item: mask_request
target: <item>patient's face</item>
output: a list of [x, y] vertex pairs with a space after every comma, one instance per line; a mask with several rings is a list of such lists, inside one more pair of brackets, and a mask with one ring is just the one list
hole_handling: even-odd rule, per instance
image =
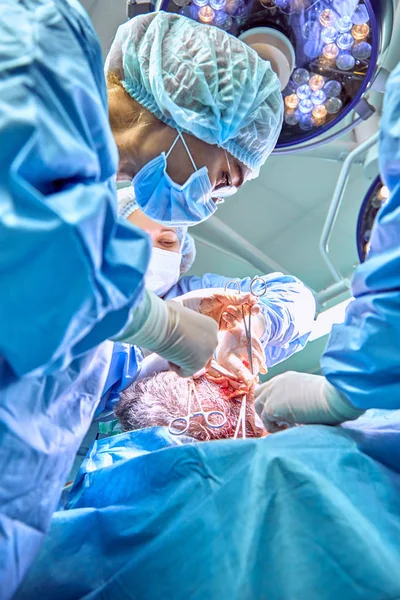
[[[168, 371], [138, 381], [134, 383], [122, 393], [121, 398], [115, 409], [115, 413], [124, 431], [156, 426], [168, 426], [174, 418], [186, 416], [188, 401], [188, 380], [180, 377], [174, 372]], [[236, 428], [242, 400], [242, 396], [228, 400], [228, 396], [232, 394], [232, 389], [209, 381], [204, 376], [194, 381], [198, 397], [202, 404], [204, 411], [216, 410], [221, 411], [226, 415], [227, 421], [223, 427], [217, 429], [208, 427], [201, 415], [190, 420], [190, 426], [187, 434], [200, 441], [216, 439], [232, 438]], [[247, 397], [246, 424], [246, 437], [261, 437], [267, 434], [255, 412], [253, 398]], [[195, 396], [192, 398], [191, 412], [199, 410]]]

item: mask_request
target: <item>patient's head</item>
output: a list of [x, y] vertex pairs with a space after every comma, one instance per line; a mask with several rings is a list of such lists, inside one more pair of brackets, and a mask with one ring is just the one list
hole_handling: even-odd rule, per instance
[[[166, 371], [135, 382], [121, 394], [121, 398], [115, 409], [115, 413], [121, 424], [123, 430], [127, 431], [156, 426], [168, 426], [174, 418], [186, 416], [187, 411], [189, 387], [188, 380], [180, 377], [174, 371]], [[218, 429], [207, 427], [203, 417], [197, 416], [190, 420], [190, 426], [187, 434], [200, 441], [233, 437], [238, 419], [243, 395], [231, 399], [227, 399], [232, 393], [232, 389], [209, 381], [204, 376], [193, 381], [204, 411], [218, 410], [223, 412], [226, 416], [227, 420], [224, 426]], [[266, 432], [255, 412], [253, 399], [248, 395], [246, 418], [246, 437], [263, 437]], [[196, 398], [192, 398], [191, 412], [199, 410]]]

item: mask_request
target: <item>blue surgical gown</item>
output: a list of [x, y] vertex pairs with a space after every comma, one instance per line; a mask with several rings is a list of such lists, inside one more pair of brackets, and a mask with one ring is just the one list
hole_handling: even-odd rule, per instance
[[[265, 295], [260, 297], [261, 310], [266, 318], [271, 324], [271, 328], [261, 341], [264, 348], [267, 366], [271, 367], [287, 358], [304, 347], [307, 342], [313, 323], [315, 312], [315, 301], [312, 293], [297, 278], [277, 273], [262, 276], [267, 285], [267, 291]], [[119, 394], [136, 379], [140, 372], [143, 356], [140, 350], [127, 344], [117, 343], [114, 347], [112, 359], [106, 383], [96, 415], [112, 410], [119, 398]], [[240, 285], [243, 292], [250, 291], [251, 278], [235, 279], [209, 273], [201, 277], [193, 276], [184, 276], [169, 291], [163, 299], [171, 299], [193, 290], [211, 288], [224, 288], [228, 282], [237, 281]], [[254, 292], [263, 291], [264, 285], [257, 281], [254, 286]], [[237, 289], [233, 282], [228, 286], [233, 289]]]
[[0, 51], [2, 75], [0, 82], [0, 270], [1, 292], [0, 315], [0, 596], [3, 600], [12, 595], [43, 539], [78, 447], [90, 423], [104, 385], [111, 357], [109, 345], [98, 345], [124, 328], [131, 307], [138, 301], [151, 247], [144, 233], [118, 220], [114, 179], [117, 163], [117, 152], [108, 123], [106, 92], [99, 44], [88, 18], [77, 0], [0, 0]]
[[125, 433], [95, 442], [80, 471], [65, 510], [55, 513], [49, 535], [15, 599], [72, 600], [78, 598], [120, 600], [188, 599], [193, 600], [338, 600], [397, 600], [400, 596], [400, 453], [393, 454], [390, 442], [394, 433], [400, 431], [400, 410], [384, 414], [369, 414], [342, 427], [311, 426], [299, 427], [261, 439], [231, 440], [182, 444], [162, 427]]
[[379, 152], [381, 175], [390, 192], [389, 198], [379, 212], [372, 232], [370, 250], [366, 261], [357, 268], [352, 283], [352, 289], [355, 300], [348, 306], [344, 323], [333, 327], [321, 364], [324, 376], [357, 407], [364, 409], [373, 408], [400, 408], [400, 63], [389, 78], [386, 90], [382, 115]]

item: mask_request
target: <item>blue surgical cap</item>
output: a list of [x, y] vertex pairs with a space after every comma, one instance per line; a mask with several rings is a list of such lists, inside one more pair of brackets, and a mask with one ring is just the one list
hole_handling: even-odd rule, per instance
[[[196, 254], [196, 249], [194, 240], [187, 230], [187, 227], [176, 227], [175, 229], [180, 243], [181, 255], [180, 274], [182, 275], [188, 271], [194, 262]], [[118, 215], [126, 219], [134, 212], [137, 210], [141, 210], [135, 199], [133, 186], [130, 184], [117, 190], [118, 202]]]
[[205, 25], [176, 14], [161, 12], [138, 16], [119, 27], [106, 61], [106, 72], [112, 72], [119, 78], [129, 95], [167, 125], [190, 134], [207, 143], [224, 148], [251, 170], [251, 177], [256, 177], [261, 167], [275, 146], [280, 132], [283, 115], [283, 104], [278, 76], [271, 69], [270, 63], [260, 58], [256, 52], [241, 41], [216, 27]]

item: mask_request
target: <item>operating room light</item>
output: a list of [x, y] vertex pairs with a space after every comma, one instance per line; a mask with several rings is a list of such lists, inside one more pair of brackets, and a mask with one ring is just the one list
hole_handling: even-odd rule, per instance
[[200, 20], [205, 23], [210, 23], [213, 21], [215, 13], [213, 9], [209, 6], [203, 6], [199, 11], [198, 15]]
[[316, 320], [308, 341], [313, 341], [329, 334], [334, 324], [339, 324], [344, 322], [346, 309], [347, 307], [354, 298], [350, 298], [319, 314]]
[[369, 26], [366, 24], [362, 24], [360, 25], [355, 25], [352, 29], [351, 33], [353, 38], [358, 41], [361, 40], [365, 39], [369, 34]]
[[340, 53], [336, 60], [336, 66], [343, 71], [348, 71], [354, 67], [355, 63], [355, 58], [349, 53]]
[[[283, 81], [284, 121], [276, 149], [296, 148], [334, 127], [352, 110], [356, 108], [374, 75], [381, 43], [377, 20], [371, 0], [162, 0], [162, 10], [177, 12], [208, 25], [214, 25], [241, 39], [252, 47], [279, 72], [287, 57], [276, 58], [282, 50], [282, 45], [292, 49], [294, 59]], [[276, 40], [271, 39], [263, 45], [255, 37], [268, 30], [276, 33]], [[264, 56], [262, 48], [269, 47], [272, 51]], [[316, 111], [312, 110], [319, 105], [324, 107]], [[293, 63], [297, 67], [291, 72]], [[152, 7], [156, 0], [150, 0]], [[303, 114], [309, 118], [299, 118]]]
[[223, 10], [226, 4], [226, 0], [210, 0], [210, 6], [216, 11]]
[[384, 185], [378, 190], [377, 194], [377, 198], [382, 201], [384, 201], [388, 199], [389, 197], [389, 189], [387, 188], [388, 187]]
[[339, 98], [333, 97], [334, 98], [330, 98], [327, 100], [325, 105], [328, 113], [331, 114], [335, 114], [339, 112], [342, 106], [342, 102]]
[[316, 91], [320, 90], [324, 87], [325, 81], [324, 77], [320, 75], [314, 75], [310, 78], [309, 83], [309, 85], [312, 91]]
[[313, 105], [312, 101], [308, 99], [303, 99], [305, 100], [301, 100], [299, 104], [299, 111], [302, 113], [308, 113], [312, 111], [314, 105]]
[[354, 40], [353, 36], [349, 33], [342, 33], [344, 34], [339, 35], [336, 42], [338, 47], [342, 50], [347, 50], [351, 48], [353, 46]]
[[321, 120], [325, 118], [327, 114], [327, 110], [325, 106], [323, 105], [318, 105], [314, 107], [312, 111], [312, 115], [317, 121]]
[[325, 9], [320, 13], [319, 20], [321, 24], [323, 27], [327, 27], [331, 26], [335, 23], [336, 19], [335, 14], [332, 10], [328, 9]]
[[325, 84], [324, 89], [325, 93], [328, 98], [333, 97], [337, 97], [341, 92], [342, 87], [340, 83], [338, 81], [334, 80], [330, 80]]
[[297, 95], [300, 100], [302, 100], [309, 99], [312, 93], [310, 86], [306, 84], [304, 84], [297, 89]]
[[385, 203], [389, 197], [389, 190], [382, 182], [379, 175], [374, 181], [367, 192], [362, 203], [359, 213], [357, 225], [357, 232], [356, 237], [358, 254], [361, 263], [365, 260], [367, 253], [374, 223], [381, 208]]
[[286, 96], [284, 101], [287, 108], [291, 109], [295, 109], [298, 105], [299, 103], [299, 99], [298, 95], [294, 94], [291, 95], [287, 96]]
[[336, 23], [336, 28], [338, 32], [342, 33], [349, 32], [351, 29], [353, 25], [352, 19], [348, 16], [344, 16], [344, 17], [338, 19]]
[[302, 68], [298, 68], [293, 72], [292, 79], [295, 86], [300, 86], [308, 82], [310, 78], [310, 74], [306, 69]]
[[324, 91], [322, 90], [316, 90], [318, 91], [313, 92], [311, 96], [311, 100], [314, 105], [320, 105], [324, 103], [326, 99], [326, 95]]
[[359, 42], [354, 45], [352, 49], [352, 53], [355, 59], [358, 60], [364, 60], [370, 57], [371, 53], [372, 50], [371, 45], [366, 42]]

